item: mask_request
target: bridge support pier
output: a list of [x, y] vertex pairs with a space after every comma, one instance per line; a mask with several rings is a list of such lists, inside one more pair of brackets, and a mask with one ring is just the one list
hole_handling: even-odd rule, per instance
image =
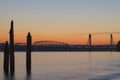
[[89, 34], [88, 43], [87, 44], [90, 52], [92, 49], [92, 36], [93, 35]]

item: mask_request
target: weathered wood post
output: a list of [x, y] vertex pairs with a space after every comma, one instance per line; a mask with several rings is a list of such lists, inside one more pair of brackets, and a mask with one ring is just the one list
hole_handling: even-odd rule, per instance
[[10, 36], [10, 71], [11, 75], [14, 75], [15, 70], [15, 66], [14, 53], [14, 33], [13, 20], [11, 22], [11, 26], [9, 34]]
[[29, 32], [27, 36], [27, 45], [26, 58], [26, 66], [27, 74], [31, 74], [31, 50], [32, 38], [30, 32]]
[[3, 65], [5, 75], [8, 75], [9, 69], [9, 51], [8, 42], [6, 40], [4, 48], [4, 67]]

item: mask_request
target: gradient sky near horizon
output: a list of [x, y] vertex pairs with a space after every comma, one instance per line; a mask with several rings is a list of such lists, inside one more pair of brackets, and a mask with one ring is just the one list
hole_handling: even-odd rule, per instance
[[[9, 40], [9, 36], [10, 22], [12, 20], [14, 20], [15, 32], [15, 42], [25, 42], [26, 40], [26, 36], [28, 32], [32, 32], [31, 33], [33, 37], [33, 43], [34, 41], [45, 40], [50, 40], [61, 41], [66, 42], [72, 44], [86, 44], [89, 36], [82, 33], [87, 33], [87, 34], [91, 33], [110, 32], [120, 32], [120, 0], [0, 0], [0, 42], [5, 42], [3, 41]], [[100, 35], [93, 35], [93, 44], [109, 44], [109, 34], [108, 34]], [[119, 40], [120, 40], [120, 34], [113, 34], [115, 43]]]

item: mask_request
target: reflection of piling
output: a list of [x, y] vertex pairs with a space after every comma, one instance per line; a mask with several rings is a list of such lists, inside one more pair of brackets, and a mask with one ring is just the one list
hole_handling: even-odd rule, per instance
[[27, 45], [26, 58], [26, 69], [28, 74], [32, 73], [31, 72], [31, 48], [32, 38], [30, 32], [29, 32], [27, 36]]
[[14, 54], [14, 32], [13, 25], [13, 21], [11, 21], [11, 26], [9, 34], [10, 34], [10, 71], [13, 76], [15, 69], [15, 67]]
[[9, 69], [9, 51], [8, 42], [6, 41], [4, 49], [4, 71], [5, 75], [8, 75]]

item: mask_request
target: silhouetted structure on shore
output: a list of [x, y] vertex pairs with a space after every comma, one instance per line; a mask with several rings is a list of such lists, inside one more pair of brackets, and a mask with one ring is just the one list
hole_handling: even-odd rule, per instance
[[114, 43], [113, 36], [114, 35], [110, 34], [110, 47], [112, 52], [112, 48], [114, 47]]
[[9, 71], [9, 51], [8, 42], [6, 40], [4, 48], [4, 71], [5, 75], [8, 75]]
[[15, 70], [15, 66], [14, 53], [14, 32], [13, 19], [11, 22], [11, 26], [9, 34], [10, 36], [10, 71], [11, 75], [14, 75]]
[[31, 74], [31, 50], [32, 38], [30, 32], [29, 32], [27, 36], [27, 44], [26, 57], [26, 66], [27, 74]]
[[117, 46], [116, 44], [117, 50], [118, 51], [120, 51], [120, 42], [119, 40]]
[[88, 47], [90, 52], [92, 49], [92, 36], [93, 35], [89, 34], [88, 43]]
[[114, 35], [110, 34], [110, 47], [113, 47], [114, 43], [113, 36]]

